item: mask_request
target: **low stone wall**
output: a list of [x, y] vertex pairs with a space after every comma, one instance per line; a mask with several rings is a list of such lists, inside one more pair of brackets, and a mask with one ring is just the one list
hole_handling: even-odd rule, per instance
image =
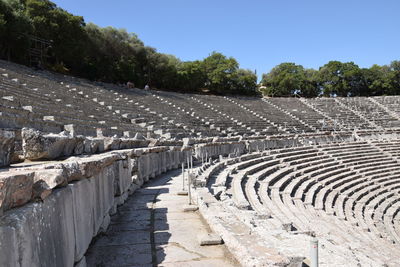
[[179, 147], [155, 147], [130, 150], [121, 150], [80, 158], [73, 157], [61, 162], [42, 164], [35, 166], [13, 169], [0, 174], [0, 266], [64, 266], [85, 265], [84, 255], [93, 237], [106, 229], [110, 221], [110, 215], [114, 214], [118, 205], [123, 204], [127, 197], [149, 179], [170, 169], [177, 168], [191, 150], [183, 150]]
[[74, 155], [91, 154], [101, 153], [106, 151], [124, 149], [129, 149], [148, 146], [150, 142], [149, 140], [128, 138], [104, 137], [92, 137], [76, 136], [72, 135], [67, 132], [62, 132], [57, 134], [49, 133], [43, 133], [37, 130], [26, 128], [22, 128], [22, 146], [24, 159], [33, 160], [51, 160]]
[[[357, 132], [319, 133], [292, 135], [282, 135], [263, 137], [259, 136], [238, 141], [227, 141], [228, 139], [221, 138], [221, 142], [215, 140], [209, 143], [196, 143], [194, 139], [193, 140], [187, 139], [184, 143], [193, 145], [197, 160], [206, 160], [206, 158], [215, 158], [221, 155], [226, 156], [231, 154], [236, 156], [257, 151], [262, 151], [270, 149], [276, 149], [290, 147], [309, 145], [317, 145], [338, 142], [351, 142], [359, 140], [388, 140], [399, 137], [400, 133], [395, 131], [378, 132], [376, 131], [355, 131]], [[195, 139], [198, 141], [205, 141], [200, 139]]]
[[197, 144], [193, 146], [194, 148], [194, 153], [197, 160], [204, 160], [204, 161], [210, 158], [215, 158], [221, 156], [219, 155], [226, 156], [227, 156], [231, 154], [235, 154], [237, 156], [247, 152], [246, 143], [245, 141], [239, 141], [235, 142], [221, 142], [202, 144]]

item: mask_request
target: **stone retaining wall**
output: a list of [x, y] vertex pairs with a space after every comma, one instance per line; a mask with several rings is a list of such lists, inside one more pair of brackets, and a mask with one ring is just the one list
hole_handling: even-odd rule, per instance
[[185, 159], [190, 150], [183, 150], [179, 147], [156, 147], [130, 150], [121, 150], [80, 158], [73, 157], [61, 162], [42, 164], [35, 166], [13, 169], [0, 174], [0, 266], [64, 266], [85, 265], [84, 255], [93, 237], [106, 229], [110, 221], [110, 215], [114, 214], [118, 205], [123, 204], [127, 197], [149, 179], [168, 170], [175, 168]]

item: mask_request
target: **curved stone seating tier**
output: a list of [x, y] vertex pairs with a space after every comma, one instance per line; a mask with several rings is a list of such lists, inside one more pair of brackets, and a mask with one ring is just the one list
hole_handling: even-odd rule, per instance
[[[382, 152], [374, 146], [366, 142], [353, 142], [341, 144], [330, 144], [279, 149], [255, 153], [256, 158], [236, 161], [230, 160], [219, 166], [215, 179], [209, 179], [210, 183], [219, 182], [215, 187], [223, 187], [223, 191], [214, 191], [222, 202], [230, 201], [240, 210], [258, 221], [261, 216], [265, 220], [263, 228], [273, 231], [281, 229], [304, 232], [315, 231], [318, 237], [332, 239], [338, 252], [349, 246], [354, 253], [392, 264], [398, 261], [393, 256], [397, 248], [393, 242], [397, 242], [398, 237], [394, 223], [394, 214], [398, 214], [400, 199], [397, 194], [400, 184], [399, 171], [400, 163], [395, 159]], [[375, 209], [375, 217], [368, 216], [367, 210]], [[387, 252], [381, 253], [375, 249], [383, 246]], [[213, 188], [213, 184], [208, 184], [208, 188]]]
[[332, 98], [326, 98], [324, 97], [322, 98], [307, 99], [307, 102], [315, 108], [328, 116], [333, 120], [337, 122], [335, 123], [342, 128], [347, 128], [345, 129], [353, 130], [356, 128], [370, 129], [375, 127], [370, 125], [369, 121], [361, 117], [351, 110], [340, 104], [336, 99]]
[[[363, 104], [364, 98], [350, 100], [321, 98], [307, 100], [311, 105], [294, 98], [277, 98], [265, 99], [246, 97], [222, 97], [202, 95], [179, 94], [171, 92], [147, 91], [135, 89], [127, 89], [114, 85], [102, 83], [94, 83], [81, 79], [41, 71], [37, 72], [25, 67], [0, 61], [2, 97], [9, 97], [14, 95], [23, 108], [46, 118], [52, 117], [60, 124], [73, 124], [85, 134], [85, 125], [89, 135], [96, 128], [112, 128], [112, 134], [122, 135], [124, 131], [140, 132], [145, 135], [149, 132], [167, 139], [202, 136], [267, 135], [283, 133], [301, 133], [322, 130], [332, 131], [333, 127], [326, 126], [324, 120], [331, 118], [338, 120], [337, 125], [352, 125], [358, 128], [370, 129], [374, 122], [368, 123], [369, 118], [367, 112], [371, 106], [378, 110], [382, 110], [382, 122], [387, 111], [373, 101]], [[390, 113], [393, 122], [391, 127], [396, 127], [396, 119]], [[383, 126], [378, 123], [375, 127]], [[318, 105], [323, 108], [318, 110]], [[350, 129], [355, 127], [346, 127]]]
[[285, 111], [289, 112], [290, 114], [295, 115], [298, 119], [302, 121], [307, 125], [314, 130], [332, 130], [332, 126], [330, 126], [328, 122], [324, 116], [312, 109], [296, 98], [286, 98], [280, 97], [278, 98], [268, 98], [269, 102], [274, 104], [280, 107]]
[[370, 101], [371, 98], [363, 97], [353, 98], [347, 97], [345, 98], [336, 98], [338, 99], [347, 106], [349, 106], [352, 110], [376, 124], [385, 128], [400, 127], [399, 120], [373, 101]]
[[[95, 105], [103, 106], [116, 113], [124, 120], [130, 121], [145, 128], [146, 129], [167, 138], [176, 137], [185, 137], [190, 135], [184, 127], [164, 114], [156, 112], [153, 108], [157, 106], [153, 102], [152, 106], [147, 105], [142, 99], [145, 95], [137, 90], [130, 90], [125, 92], [119, 87], [118, 91], [110, 89], [106, 89], [92, 88], [92, 90], [101, 90], [101, 94], [96, 95], [92, 100]], [[90, 91], [86, 93], [90, 93]], [[164, 107], [165, 111], [166, 107]]]
[[[22, 84], [20, 79], [14, 81], [9, 78], [2, 77], [0, 84], [0, 91], [2, 95], [2, 108], [5, 113], [5, 109], [14, 107], [13, 112], [17, 114], [22, 110], [34, 114], [34, 116], [41, 117], [42, 121], [52, 120], [62, 125], [72, 124], [76, 125], [76, 131], [81, 130], [80, 134], [89, 135], [95, 135], [97, 128], [103, 128], [107, 125], [110, 129], [112, 135], [116, 134], [122, 136], [122, 132], [129, 130], [139, 132], [145, 132], [143, 128], [139, 127], [135, 127], [131, 124], [127, 124], [116, 117], [109, 116], [112, 114], [103, 109], [93, 108], [87, 104], [88, 100], [81, 97], [72, 97], [72, 100], [65, 96], [65, 87], [62, 87], [58, 93], [55, 90], [53, 94], [48, 93], [42, 83], [42, 87], [37, 88], [32, 86], [31, 82]], [[18, 127], [28, 126], [29, 118], [27, 123]], [[46, 131], [45, 127], [38, 129]], [[49, 129], [48, 132], [55, 132]], [[57, 87], [51, 87], [52, 90]]]
[[190, 122], [194, 122], [192, 128], [196, 130], [196, 132], [201, 125], [200, 132], [207, 136], [222, 136], [233, 135], [237, 127], [235, 123], [223, 117], [218, 118], [218, 117], [215, 111], [210, 109], [205, 106], [201, 105], [193, 99], [193, 95], [189, 94], [180, 94], [171, 92], [167, 92], [157, 91], [156, 93], [152, 94], [154, 98], [159, 98], [164, 104], [168, 105], [169, 109], [176, 110], [179, 112], [184, 112], [190, 116]]
[[[248, 126], [246, 120], [239, 120], [235, 116], [240, 110], [229, 110], [224, 109], [224, 105], [219, 105], [211, 104], [215, 101], [209, 101], [214, 98], [207, 98], [199, 96], [192, 96], [192, 101], [193, 99], [195, 105], [202, 106], [203, 109], [208, 109], [210, 113], [205, 119], [215, 128], [221, 130], [225, 130], [226, 132], [230, 132], [235, 135], [245, 135], [243, 134], [252, 135], [258, 133], [256, 129], [250, 126]], [[228, 101], [221, 99], [220, 101]], [[261, 127], [264, 129], [266, 127]], [[232, 106], [232, 104], [229, 105]]]
[[392, 115], [397, 116], [400, 114], [400, 110], [399, 106], [400, 102], [400, 98], [397, 96], [381, 96], [377, 97], [374, 97], [373, 100], [374, 100], [379, 104], [385, 107], [387, 111], [390, 111], [394, 113], [394, 114]]
[[[173, 102], [167, 100], [159, 95], [151, 94], [152, 98], [149, 100], [152, 104], [157, 101], [161, 105], [154, 105], [159, 108], [158, 112], [162, 112], [162, 113], [175, 121], [185, 121], [185, 127], [189, 129], [193, 134], [193, 136], [219, 136], [220, 132], [215, 129], [210, 128], [210, 125], [208, 124], [202, 119], [193, 112], [193, 108], [186, 110], [178, 104], [173, 104]], [[182, 102], [186, 101], [185, 97], [184, 99], [181, 99]], [[167, 104], [170, 108], [164, 108]]]
[[[230, 97], [223, 97], [228, 101], [236, 107], [240, 107], [241, 111], [237, 111], [240, 113], [234, 114], [237, 120], [244, 122], [249, 126], [259, 131], [263, 134], [276, 134], [280, 132], [286, 132], [278, 123], [273, 122], [266, 117], [262, 115], [239, 103], [236, 98]], [[229, 111], [233, 108], [229, 106], [225, 106], [225, 110], [228, 114], [232, 114], [233, 110]]]
[[[81, 79], [43, 71], [37, 71], [0, 60], [0, 167], [24, 160], [60, 160], [43, 165], [37, 162], [25, 162], [18, 166], [28, 166], [23, 172], [14, 166], [0, 171], [0, 213], [7, 213], [7, 222], [17, 223], [21, 236], [23, 224], [30, 227], [26, 218], [35, 218], [33, 210], [39, 207], [38, 214], [51, 213], [51, 203], [66, 208], [75, 191], [82, 193], [97, 169], [107, 169], [107, 175], [98, 180], [114, 189], [103, 196], [110, 200], [105, 210], [92, 212], [95, 221], [87, 235], [82, 232], [82, 242], [72, 246], [72, 265], [82, 258], [87, 245], [107, 219], [114, 206], [123, 203], [131, 183], [132, 191], [146, 181], [185, 162], [192, 155], [197, 166], [193, 186], [196, 203], [213, 230], [220, 233], [227, 245], [244, 265], [283, 265], [296, 266], [308, 264], [308, 247], [311, 236], [315, 235], [320, 243], [321, 266], [400, 266], [400, 261], [397, 256], [400, 244], [400, 133], [400, 97], [312, 98], [269, 98], [199, 95], [151, 90], [129, 89], [120, 86]], [[26, 264], [25, 246], [13, 245], [9, 249], [0, 251], [0, 266], [6, 254], [23, 256]], [[69, 209], [80, 212], [76, 218], [84, 218], [83, 208], [87, 203], [80, 200], [81, 206], [74, 204]], [[38, 244], [41, 251], [55, 240], [46, 235], [44, 244]], [[0, 238], [0, 247], [6, 238], [14, 238], [8, 230]], [[14, 209], [22, 213], [13, 219], [9, 215]], [[73, 221], [74, 228], [86, 225]], [[69, 200], [61, 203], [56, 202], [63, 197]], [[91, 204], [101, 206], [103, 199]], [[28, 203], [41, 199], [44, 203]], [[61, 197], [58, 192], [68, 192]]]
[[309, 127], [302, 121], [288, 112], [282, 109], [281, 107], [277, 106], [265, 99], [259, 100], [261, 99], [249, 99], [239, 98], [238, 103], [256, 112], [262, 116], [266, 118], [276, 125], [278, 125], [280, 130], [291, 133], [296, 133], [309, 132], [313, 130]]

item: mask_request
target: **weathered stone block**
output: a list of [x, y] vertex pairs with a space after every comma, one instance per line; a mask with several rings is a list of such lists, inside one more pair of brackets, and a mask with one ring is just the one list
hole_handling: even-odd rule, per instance
[[23, 128], [22, 131], [22, 143], [24, 158], [31, 160], [56, 159], [63, 156], [69, 156], [74, 154], [83, 153], [83, 145], [84, 139], [81, 137], [72, 137], [63, 132], [59, 134], [45, 134], [33, 129]]
[[42, 203], [35, 203], [7, 212], [0, 220], [0, 266], [73, 266], [74, 262], [74, 250], [75, 246], [73, 220], [72, 197], [72, 192], [68, 187], [55, 192]]
[[10, 163], [11, 157], [13, 153], [14, 149], [15, 133], [12, 131], [8, 130], [0, 129], [0, 167], [8, 166]]
[[52, 191], [55, 187], [62, 185], [66, 185], [67, 183], [67, 179], [66, 179], [64, 171], [61, 169], [46, 169], [48, 170], [44, 170], [36, 171], [34, 174], [34, 178], [33, 193], [32, 197], [35, 198], [45, 199]]
[[30, 171], [15, 171], [13, 172], [8, 172], [0, 174], [0, 214], [5, 211], [14, 207], [20, 206], [30, 201], [32, 197], [33, 186], [34, 182], [34, 173]]
[[74, 267], [87, 267], [87, 264], [86, 257], [83, 257], [80, 261], [76, 263]]
[[9, 225], [3, 224], [1, 220], [0, 221], [0, 266], [16, 267], [18, 263], [19, 254], [18, 247], [18, 241], [16, 233], [15, 228]]
[[93, 138], [89, 137], [84, 140], [84, 152], [87, 154], [92, 154], [104, 152], [104, 139], [102, 138]]
[[104, 218], [109, 212], [114, 202], [114, 179], [115, 175], [113, 166], [109, 166], [104, 168], [102, 172], [90, 179], [94, 181], [94, 204], [93, 208], [94, 220], [94, 225], [93, 231], [96, 235], [101, 225], [103, 222]]
[[130, 185], [132, 182], [131, 176], [131, 172], [129, 167], [128, 160], [123, 160], [119, 161], [115, 161], [113, 165], [115, 169], [115, 181], [114, 179], [115, 195], [117, 196], [121, 195], [128, 190]]
[[104, 140], [104, 150], [107, 151], [112, 150], [116, 150], [120, 148], [120, 146], [121, 140], [117, 138], [111, 137], [105, 137]]
[[89, 245], [94, 234], [94, 222], [95, 218], [93, 210], [95, 199], [95, 178], [87, 179], [69, 185], [72, 191], [73, 195], [73, 204], [74, 234], [76, 242], [75, 247], [75, 251], [73, 259], [76, 262], [82, 259]]

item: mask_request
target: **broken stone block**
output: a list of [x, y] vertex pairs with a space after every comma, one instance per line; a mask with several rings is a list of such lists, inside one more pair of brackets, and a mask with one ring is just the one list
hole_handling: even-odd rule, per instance
[[120, 148], [120, 146], [121, 140], [117, 138], [111, 137], [105, 137], [104, 140], [104, 150], [107, 151], [112, 150], [116, 150]]
[[13, 172], [2, 173], [0, 176], [0, 214], [5, 211], [14, 207], [20, 206], [30, 201], [32, 197], [33, 186], [34, 182], [34, 173], [29, 171], [11, 171]]
[[10, 163], [11, 157], [13, 153], [14, 149], [15, 133], [14, 131], [8, 130], [0, 129], [0, 167], [8, 166]]
[[54, 116], [43, 116], [43, 120], [46, 121], [55, 121], [55, 120]]
[[219, 245], [223, 243], [223, 242], [222, 238], [218, 235], [210, 233], [206, 233], [208, 234], [200, 235], [198, 237], [198, 241], [199, 239], [200, 246], [213, 245]]
[[75, 128], [73, 124], [67, 124], [69, 125], [64, 125], [64, 131], [68, 132], [70, 136], [71, 135], [73, 138], [75, 135]]
[[2, 99], [10, 101], [14, 101], [14, 97], [12, 96], [5, 96], [3, 97], [2, 98]]
[[184, 205], [183, 207], [183, 211], [186, 212], [193, 212], [198, 210], [198, 206], [194, 205]]
[[92, 154], [104, 152], [104, 142], [103, 138], [96, 138], [87, 137], [84, 141], [84, 153], [88, 154]]
[[24, 106], [21, 108], [30, 112], [33, 112], [33, 107], [31, 106]]
[[45, 160], [56, 159], [63, 156], [68, 156], [79, 153], [83, 152], [84, 145], [84, 141], [83, 137], [71, 137], [65, 132], [58, 134], [45, 134], [33, 129], [23, 128], [22, 131], [22, 143], [24, 158], [31, 160]]
[[136, 140], [146, 140], [146, 138], [140, 133], [136, 133], [133, 139]]
[[51, 194], [52, 190], [58, 186], [67, 184], [67, 179], [66, 179], [64, 170], [60, 169], [48, 169], [44, 170], [39, 170], [34, 173], [34, 179], [33, 192], [32, 194], [33, 198], [39, 198], [43, 200], [49, 195]]

